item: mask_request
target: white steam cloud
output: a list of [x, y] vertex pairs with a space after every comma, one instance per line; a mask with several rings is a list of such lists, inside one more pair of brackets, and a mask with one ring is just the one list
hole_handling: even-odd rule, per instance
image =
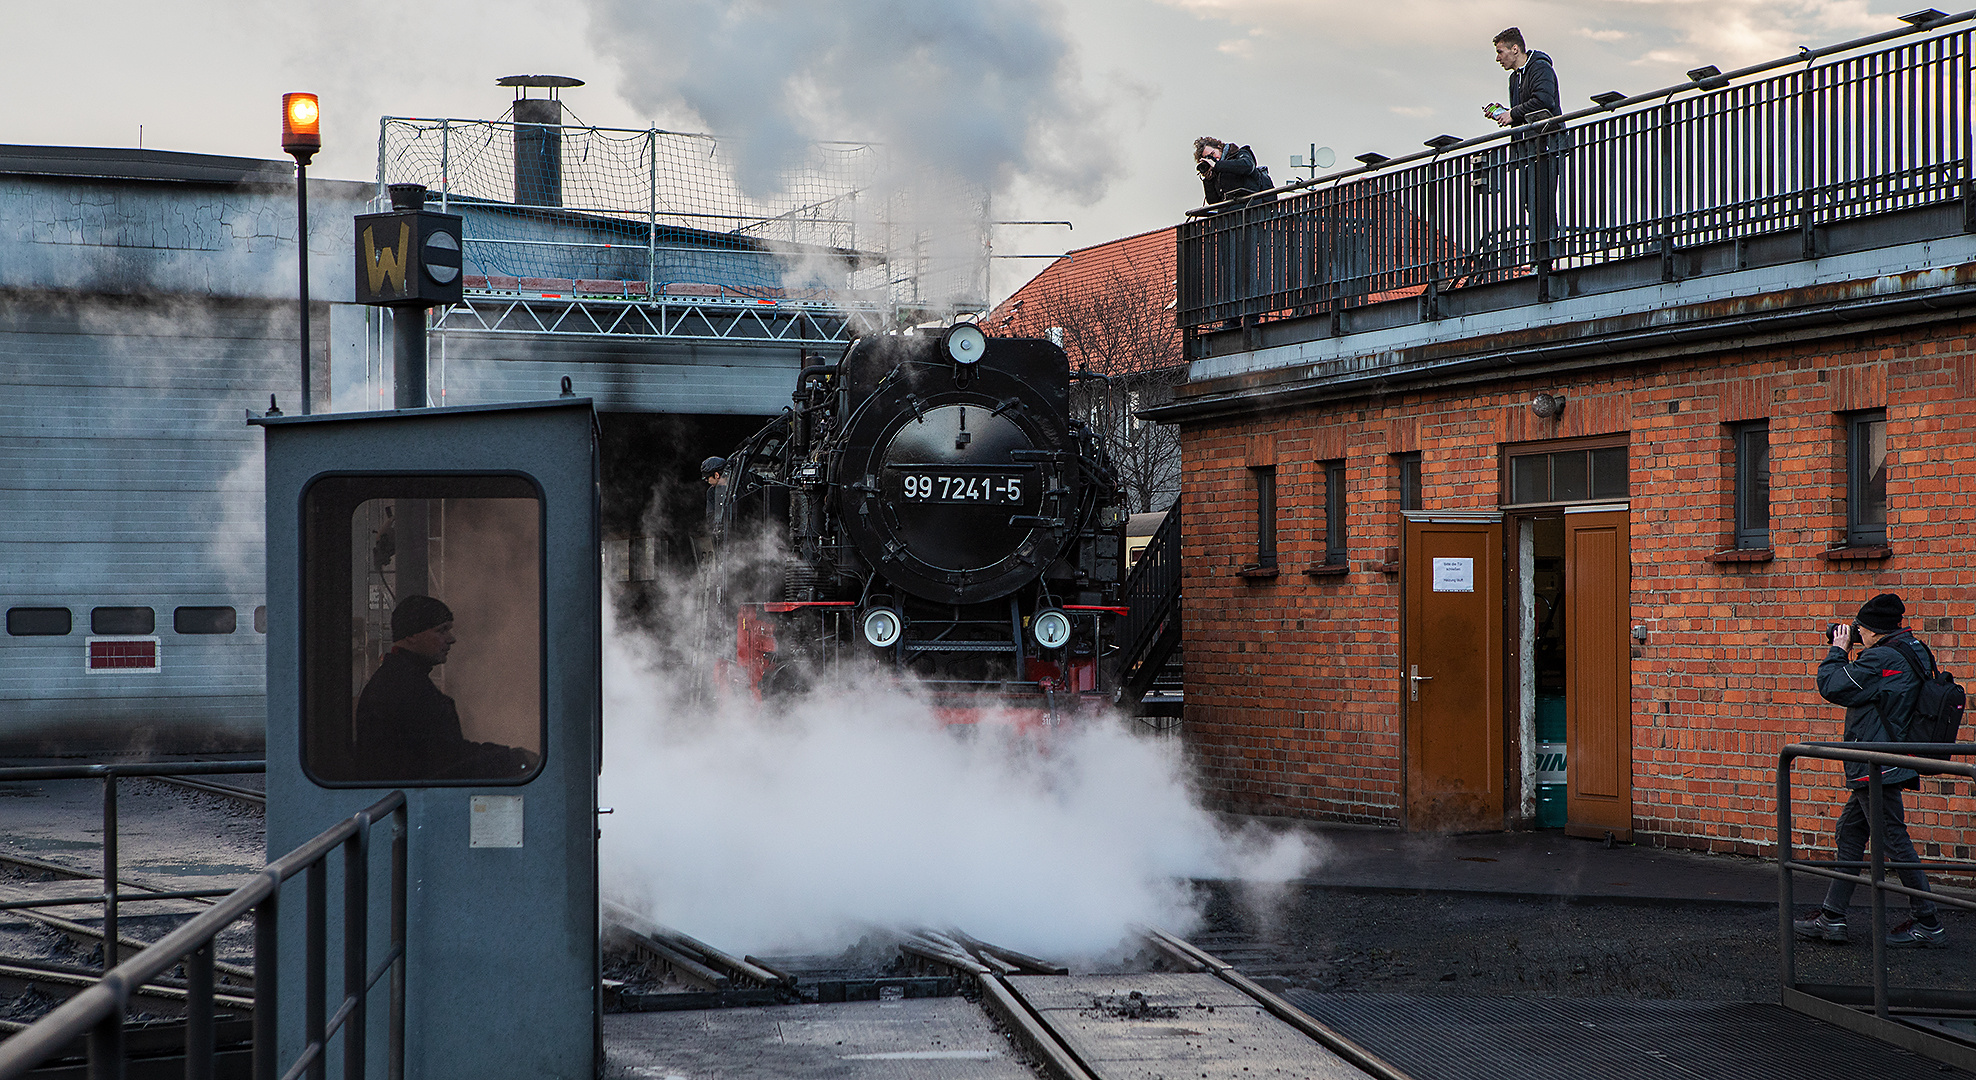
[[[871, 670], [846, 675], [769, 708], [740, 693], [707, 702], [688, 672], [711, 667], [712, 659], [620, 626], [610, 638], [605, 667], [606, 738], [604, 859], [605, 891], [656, 920], [736, 952], [834, 951], [872, 928], [954, 927], [1009, 947], [1065, 958], [1097, 956], [1119, 945], [1134, 922], [1188, 931], [1198, 916], [1188, 878], [1213, 877], [1273, 883], [1303, 875], [1317, 858], [1305, 834], [1229, 828], [1197, 805], [1176, 740], [1135, 733], [1123, 722], [1082, 722], [1032, 740], [1003, 725], [945, 728], [915, 691]], [[680, 640], [698, 623], [681, 604], [663, 606]]]
[[622, 95], [634, 106], [659, 116], [687, 114], [719, 137], [745, 191], [757, 196], [770, 193], [813, 141], [845, 139], [883, 142], [902, 177], [930, 167], [990, 191], [1002, 191], [1018, 175], [1089, 199], [1099, 196], [1119, 156], [1110, 148], [1098, 107], [1083, 89], [1060, 9], [1044, 0], [986, 0], [965, 4], [926, 3], [921, 0], [847, 0], [831, 3], [796, 3], [777, 0], [596, 0], [590, 28], [597, 49], [623, 68]]

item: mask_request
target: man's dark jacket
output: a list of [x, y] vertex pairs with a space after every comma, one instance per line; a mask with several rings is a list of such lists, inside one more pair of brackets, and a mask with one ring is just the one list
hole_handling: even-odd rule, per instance
[[465, 740], [454, 700], [440, 691], [430, 678], [434, 663], [403, 648], [392, 648], [361, 692], [356, 710], [356, 757], [363, 774], [382, 780], [430, 780], [512, 776], [527, 770], [523, 752], [514, 748]]
[[1213, 171], [1202, 178], [1207, 203], [1212, 204], [1242, 195], [1253, 194], [1265, 189], [1257, 176], [1257, 163], [1250, 147], [1230, 144], [1224, 148], [1222, 158], [1214, 164]]
[[[1846, 707], [1843, 740], [1848, 743], [1905, 741], [1911, 715], [1921, 687], [1921, 678], [1891, 641], [1900, 640], [1912, 650], [1930, 672], [1937, 662], [1928, 648], [1903, 628], [1863, 651], [1856, 661], [1848, 662], [1846, 649], [1832, 647], [1818, 669], [1817, 678], [1820, 695], [1829, 702]], [[1912, 786], [1918, 775], [1911, 769], [1882, 768], [1882, 783]], [[1844, 766], [1849, 787], [1865, 787], [1869, 766], [1848, 761]]]
[[1528, 122], [1530, 113], [1540, 108], [1548, 111], [1554, 117], [1563, 114], [1557, 77], [1548, 54], [1538, 51], [1529, 53], [1529, 59], [1523, 68], [1511, 72], [1509, 78], [1509, 96], [1510, 116], [1513, 126]]

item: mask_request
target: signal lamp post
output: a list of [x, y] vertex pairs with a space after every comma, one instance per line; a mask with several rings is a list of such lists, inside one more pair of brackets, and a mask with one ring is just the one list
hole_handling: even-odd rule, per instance
[[301, 400], [300, 414], [307, 415], [310, 411], [311, 357], [308, 264], [308, 221], [306, 187], [307, 165], [321, 146], [319, 101], [313, 93], [286, 93], [282, 99], [282, 149], [295, 158], [297, 165], [298, 245], [300, 314]]

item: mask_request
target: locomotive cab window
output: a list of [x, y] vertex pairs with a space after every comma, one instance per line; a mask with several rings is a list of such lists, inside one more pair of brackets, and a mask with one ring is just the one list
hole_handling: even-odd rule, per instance
[[316, 480], [305, 494], [303, 766], [316, 781], [332, 786], [524, 783], [539, 770], [544, 746], [541, 497], [532, 480], [512, 475], [470, 476], [333, 476]]

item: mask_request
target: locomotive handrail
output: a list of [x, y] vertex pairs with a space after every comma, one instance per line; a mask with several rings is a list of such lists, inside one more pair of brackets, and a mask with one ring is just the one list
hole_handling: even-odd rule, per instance
[[[394, 791], [273, 862], [225, 899], [114, 969], [39, 1020], [0, 1043], [0, 1080], [13, 1080], [62, 1053], [77, 1037], [87, 1036], [88, 1076], [120, 1079], [124, 1074], [123, 1023], [132, 991], [183, 962], [187, 981], [186, 1076], [214, 1076], [214, 957], [216, 936], [251, 912], [255, 931], [253, 1046], [253, 1077], [270, 1080], [285, 1074], [278, 1069], [277, 937], [281, 885], [299, 874], [306, 874], [306, 1046], [285, 1076], [320, 1075], [330, 1036], [343, 1033], [346, 1077], [366, 1075], [367, 995], [378, 979], [391, 972], [387, 1069], [393, 1080], [403, 1075], [406, 845], [406, 799], [403, 791]], [[390, 940], [376, 968], [369, 967], [369, 841], [372, 824], [387, 818], [392, 822], [390, 862]], [[326, 1017], [326, 885], [328, 856], [340, 846], [343, 850], [344, 994], [333, 1017]]]
[[[1976, 912], [1976, 900], [1937, 892], [1923, 892], [1886, 878], [1889, 870], [1916, 869], [1976, 870], [1976, 860], [1936, 858], [1907, 862], [1889, 861], [1883, 852], [1883, 768], [1906, 768], [1924, 775], [1956, 776], [1976, 780], [1976, 764], [1946, 758], [1976, 756], [1976, 743], [1856, 743], [1814, 742], [1788, 744], [1780, 749], [1776, 788], [1779, 898], [1780, 985], [1784, 1005], [1967, 1069], [1976, 1067], [1976, 1049], [1919, 1033], [1892, 1018], [1894, 1008], [1976, 1010], [1976, 992], [1888, 987], [1886, 895], [1925, 896], [1939, 906]], [[1800, 983], [1797, 975], [1795, 927], [1795, 873], [1861, 885], [1870, 889], [1871, 987]], [[1860, 860], [1808, 859], [1794, 855], [1793, 766], [1799, 758], [1868, 764], [1868, 857]], [[1870, 1005], [1871, 1015], [1856, 1010]]]

